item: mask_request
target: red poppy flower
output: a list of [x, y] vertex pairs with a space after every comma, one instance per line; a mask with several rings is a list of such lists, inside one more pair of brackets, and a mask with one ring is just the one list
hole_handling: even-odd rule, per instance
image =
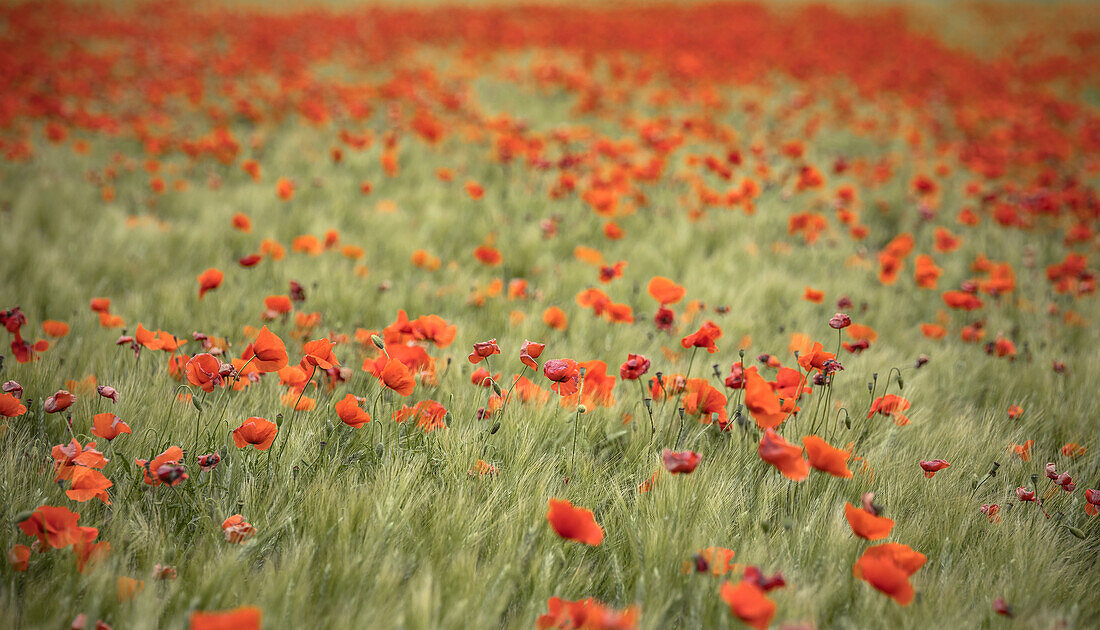
[[520, 359], [523, 364], [536, 371], [540, 368], [535, 360], [539, 357], [545, 348], [545, 344], [532, 342], [525, 339], [520, 350]]
[[80, 515], [71, 511], [66, 508], [44, 505], [35, 509], [28, 518], [18, 523], [19, 527], [26, 535], [36, 537], [43, 548], [47, 546], [58, 549], [64, 548], [72, 543], [77, 534], [77, 525]]
[[929, 461], [921, 460], [919, 464], [924, 471], [927, 478], [932, 478], [935, 474], [937, 472], [950, 466], [950, 464], [944, 460], [939, 459]]
[[580, 383], [579, 367], [576, 361], [569, 359], [555, 359], [546, 361], [543, 366], [543, 372], [546, 378], [553, 382], [551, 389], [557, 392], [563, 397], [577, 393]]
[[852, 478], [853, 474], [847, 465], [851, 452], [835, 448], [818, 436], [810, 435], [803, 437], [802, 441], [811, 467], [834, 476], [844, 478]]
[[245, 521], [244, 517], [239, 514], [235, 514], [226, 518], [222, 525], [223, 533], [227, 542], [238, 544], [243, 543], [255, 535], [256, 531], [253, 525]]
[[556, 597], [551, 597], [547, 602], [548, 612], [536, 618], [536, 630], [558, 629], [563, 630], [633, 630], [637, 627], [638, 611], [636, 605], [622, 611], [615, 610], [592, 598], [574, 601], [569, 601]]
[[76, 466], [72, 471], [70, 487], [66, 492], [67, 496], [74, 501], [83, 502], [97, 497], [107, 505], [111, 504], [107, 491], [114, 484], [97, 470], [83, 466]]
[[662, 458], [665, 468], [672, 474], [688, 474], [692, 473], [700, 462], [702, 457], [701, 454], [689, 450], [679, 452], [666, 448], [662, 452]]
[[484, 342], [478, 342], [473, 344], [473, 351], [469, 354], [468, 359], [470, 363], [475, 364], [479, 363], [488, 357], [502, 352], [494, 339]]
[[65, 410], [72, 405], [76, 397], [67, 390], [60, 390], [45, 400], [44, 409], [47, 413], [58, 413]]
[[360, 407], [358, 398], [351, 394], [347, 394], [343, 399], [335, 403], [334, 408], [339, 418], [346, 424], [354, 428], [359, 428], [365, 423], [370, 422], [371, 418], [369, 414]]
[[70, 328], [68, 324], [62, 321], [50, 320], [44, 320], [41, 325], [43, 332], [48, 336], [58, 338], [68, 335]]
[[172, 446], [151, 461], [136, 458], [135, 463], [145, 470], [144, 481], [148, 485], [158, 486], [165, 482], [174, 486], [186, 479], [186, 473], [182, 476], [176, 475], [167, 475], [164, 479], [159, 473], [160, 469], [167, 465], [179, 465], [183, 457], [183, 450], [177, 446]]
[[894, 525], [894, 520], [878, 516], [870, 511], [856, 507], [849, 503], [845, 503], [845, 516], [856, 535], [867, 540], [878, 540], [888, 536]]
[[681, 341], [681, 345], [685, 348], [699, 347], [707, 349], [709, 353], [715, 353], [719, 351], [714, 341], [722, 336], [722, 332], [720, 328], [712, 322], [707, 321], [696, 332], [684, 337]]
[[326, 338], [312, 341], [306, 343], [303, 348], [304, 356], [300, 363], [300, 367], [304, 370], [310, 371], [310, 366], [324, 370], [327, 370], [340, 365], [338, 360], [334, 355], [332, 351], [335, 345]]
[[1100, 490], [1092, 489], [1086, 489], [1084, 495], [1086, 500], [1085, 511], [1089, 516], [1094, 516], [1100, 513]]
[[268, 449], [274, 441], [279, 428], [276, 424], [260, 417], [250, 417], [239, 427], [232, 432], [235, 444], [239, 448], [243, 448], [248, 445], [252, 445], [258, 450], [263, 451]]
[[565, 313], [560, 307], [552, 306], [546, 309], [543, 314], [543, 322], [549, 327], [558, 330], [565, 330], [568, 325], [568, 318]]
[[448, 412], [443, 405], [433, 400], [422, 400], [412, 407], [404, 405], [402, 409], [395, 411], [393, 415], [393, 420], [398, 423], [403, 423], [410, 419], [415, 419], [418, 425], [426, 434], [436, 429], [447, 429], [446, 420]]
[[261, 329], [254, 341], [248, 346], [242, 354], [242, 359], [251, 360], [249, 366], [255, 368], [257, 372], [262, 373], [276, 372], [287, 366], [289, 359], [284, 342], [265, 325]]
[[221, 386], [223, 382], [221, 371], [222, 367], [218, 359], [208, 353], [195, 354], [186, 364], [185, 371], [188, 382], [207, 392], [212, 392], [216, 386]]
[[717, 422], [721, 428], [725, 428], [728, 421], [726, 396], [719, 390], [708, 383], [706, 379], [689, 379], [686, 388], [687, 394], [683, 401], [683, 406], [686, 413], [699, 416], [700, 421], [706, 423]]
[[667, 278], [659, 276], [655, 276], [649, 282], [647, 286], [647, 292], [662, 306], [678, 303], [683, 298], [686, 293], [686, 289]]
[[21, 402], [19, 398], [10, 393], [0, 393], [0, 415], [7, 417], [17, 417], [26, 413], [27, 409]]
[[635, 380], [647, 373], [651, 365], [650, 360], [642, 355], [628, 353], [628, 358], [620, 367], [620, 377], [624, 380]]
[[108, 441], [112, 440], [122, 433], [131, 434], [131, 428], [118, 417], [111, 413], [105, 412], [93, 416], [93, 427], [90, 434], [109, 440]]
[[876, 398], [873, 402], [867, 416], [868, 420], [876, 413], [892, 418], [898, 426], [903, 426], [909, 424], [909, 418], [903, 412], [910, 408], [910, 402], [904, 398], [891, 394]]
[[595, 520], [592, 512], [585, 508], [575, 506], [568, 500], [550, 499], [546, 518], [556, 533], [563, 538], [593, 546], [598, 546], [604, 538], [604, 531]]
[[215, 268], [209, 268], [197, 276], [197, 280], [199, 284], [199, 299], [202, 299], [208, 291], [218, 288], [223, 281], [224, 275], [221, 271]]
[[779, 426], [789, 414], [783, 410], [782, 405], [769, 384], [758, 373], [756, 366], [744, 370], [744, 404], [760, 428], [770, 429]]
[[190, 617], [190, 630], [261, 630], [262, 624], [262, 612], [258, 607], [247, 606], [225, 611], [194, 611]]
[[484, 265], [491, 266], [499, 265], [502, 261], [502, 256], [499, 250], [493, 247], [485, 245], [481, 245], [474, 249], [474, 257]]
[[909, 577], [922, 567], [926, 561], [926, 556], [913, 550], [908, 546], [896, 543], [887, 543], [867, 548], [853, 567], [853, 574], [858, 578], [868, 582], [871, 586], [894, 599], [899, 604], [906, 607], [914, 598], [914, 591], [909, 581]]
[[795, 481], [802, 481], [808, 476], [809, 464], [802, 456], [802, 449], [787, 442], [771, 428], [767, 428], [759, 444], [758, 453], [762, 460], [777, 468], [784, 476]]
[[410, 371], [402, 362], [395, 359], [388, 359], [379, 374], [380, 379], [384, 385], [402, 396], [409, 396], [413, 392], [415, 385], [415, 381]]
[[720, 597], [729, 605], [731, 613], [748, 626], [758, 630], [766, 630], [774, 617], [776, 612], [776, 606], [774, 602], [767, 598], [763, 589], [747, 580], [743, 580], [735, 586], [729, 582], [724, 582], [720, 589]]
[[8, 560], [13, 570], [17, 572], [26, 572], [31, 554], [29, 546], [18, 544], [12, 546], [7, 553]]

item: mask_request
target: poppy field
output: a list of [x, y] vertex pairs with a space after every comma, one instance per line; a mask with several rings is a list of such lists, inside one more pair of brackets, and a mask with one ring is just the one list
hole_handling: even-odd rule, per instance
[[412, 628], [1098, 628], [1100, 624], [1100, 442], [1098, 261], [1100, 252], [1100, 11], [1088, 3], [694, 4], [232, 4], [35, 2], [0, 5], [0, 548], [0, 627], [97, 629]]

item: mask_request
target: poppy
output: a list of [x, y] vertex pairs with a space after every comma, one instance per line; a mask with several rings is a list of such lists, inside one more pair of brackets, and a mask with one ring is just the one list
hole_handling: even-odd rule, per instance
[[812, 303], [819, 304], [823, 302], [826, 294], [822, 291], [814, 289], [806, 285], [803, 296], [803, 299]]
[[1017, 455], [1023, 462], [1029, 462], [1031, 459], [1030, 449], [1034, 443], [1034, 440], [1028, 440], [1021, 444], [1012, 444], [1007, 448], [1008, 452]]
[[76, 398], [73, 394], [66, 390], [59, 390], [54, 394], [47, 398], [44, 404], [44, 410], [48, 413], [58, 413], [68, 408], [72, 405]]
[[551, 498], [549, 502], [549, 508], [546, 517], [551, 526], [557, 534], [563, 538], [593, 546], [598, 546], [604, 538], [604, 531], [595, 520], [592, 512], [585, 508], [574, 506], [570, 501]]
[[962, 291], [952, 290], [954, 291], [948, 291], [942, 294], [943, 302], [950, 308], [959, 310], [970, 311], [981, 308], [984, 304], [981, 298], [973, 294]]
[[724, 582], [720, 588], [720, 597], [729, 605], [731, 613], [746, 625], [757, 630], [766, 630], [777, 612], [775, 603], [766, 597], [764, 590], [747, 580], [743, 580], [735, 586], [729, 582]]
[[701, 454], [689, 450], [679, 452], [666, 448], [662, 452], [662, 460], [666, 470], [672, 474], [688, 474], [692, 473], [700, 462], [702, 457]]
[[199, 299], [202, 299], [205, 294], [209, 291], [218, 288], [223, 281], [224, 275], [221, 271], [215, 268], [209, 268], [197, 276], [197, 280], [199, 284]]
[[279, 315], [283, 315], [289, 313], [293, 308], [293, 304], [289, 296], [285, 295], [269, 295], [264, 299], [265, 313], [269, 315], [270, 320]]
[[909, 424], [909, 418], [903, 412], [910, 408], [910, 402], [904, 398], [891, 394], [878, 397], [874, 400], [870, 409], [867, 415], [867, 420], [877, 413], [887, 417], [892, 418], [897, 426], [903, 426]]
[[29, 546], [18, 544], [12, 546], [7, 553], [8, 560], [13, 570], [17, 572], [26, 572], [31, 554]]
[[98, 534], [98, 529], [93, 527], [76, 527], [73, 531], [73, 549], [77, 571], [83, 573], [86, 567], [104, 558], [109, 552], [111, 546], [109, 542], [94, 542]]
[[477, 342], [473, 344], [473, 351], [468, 355], [468, 359], [471, 364], [477, 364], [491, 356], [502, 352], [494, 339], [484, 342]]
[[332, 352], [335, 344], [326, 338], [321, 339], [308, 342], [304, 345], [303, 351], [304, 355], [300, 363], [300, 367], [305, 371], [310, 365], [323, 370], [327, 370], [339, 366], [339, 362]]
[[568, 325], [568, 319], [564, 311], [560, 308], [552, 305], [545, 310], [542, 317], [544, 324], [551, 328], [564, 331]]
[[83, 466], [76, 466], [72, 473], [70, 487], [66, 492], [67, 496], [74, 501], [83, 502], [97, 497], [107, 505], [111, 504], [107, 491], [114, 484], [97, 470]]
[[208, 472], [217, 467], [221, 460], [220, 454], [216, 452], [198, 456], [197, 461], [201, 471]]
[[29, 517], [18, 523], [19, 527], [26, 535], [36, 537], [42, 547], [48, 546], [53, 548], [60, 549], [72, 544], [74, 537], [78, 534], [76, 525], [81, 515], [71, 511], [66, 508], [44, 505], [35, 509]]
[[914, 273], [914, 280], [919, 287], [929, 289], [935, 289], [939, 278], [942, 274], [944, 270], [937, 266], [931, 256], [925, 255], [919, 255], [915, 260], [916, 267]]
[[802, 481], [808, 476], [809, 464], [802, 456], [802, 449], [787, 442], [771, 428], [766, 428], [758, 447], [758, 453], [762, 460], [775, 467], [786, 477], [795, 481]]
[[502, 256], [499, 250], [493, 247], [485, 245], [481, 245], [474, 249], [474, 257], [483, 264], [489, 266], [494, 266], [498, 265], [503, 261]]
[[631, 354], [628, 353], [628, 358], [620, 367], [620, 378], [624, 380], [636, 380], [648, 372], [651, 365], [650, 360], [643, 355]]
[[111, 413], [105, 412], [93, 416], [93, 427], [90, 434], [109, 440], [109, 441], [124, 433], [131, 434], [131, 428], [118, 417]]
[[42, 322], [42, 331], [48, 336], [58, 338], [68, 335], [70, 328], [68, 324], [64, 322], [53, 320], [46, 320]]
[[185, 474], [181, 476], [177, 474], [166, 474], [163, 478], [160, 472], [161, 468], [166, 466], [179, 465], [183, 457], [183, 450], [177, 446], [172, 446], [151, 461], [136, 458], [135, 463], [145, 470], [144, 481], [148, 485], [158, 486], [164, 483], [171, 485], [177, 485], [187, 478]]
[[279, 198], [285, 201], [293, 198], [295, 191], [295, 186], [293, 182], [287, 178], [281, 176], [276, 183], [276, 193]]
[[683, 401], [683, 406], [686, 413], [699, 416], [701, 422], [708, 423], [717, 422], [723, 429], [728, 422], [727, 405], [727, 397], [720, 391], [711, 385], [704, 379], [689, 379], [686, 388], [687, 394]]
[[923, 566], [927, 559], [925, 555], [913, 550], [908, 546], [896, 543], [886, 543], [867, 548], [853, 567], [853, 575], [867, 582], [875, 589], [889, 596], [902, 606], [908, 605], [914, 597], [914, 590], [908, 579]]
[[245, 521], [243, 516], [239, 514], [235, 514], [228, 517], [224, 520], [222, 525], [223, 533], [227, 542], [238, 544], [243, 543], [255, 535], [256, 531], [253, 525]]
[[720, 328], [712, 322], [706, 321], [696, 332], [684, 337], [681, 341], [682, 347], [686, 348], [699, 347], [706, 348], [709, 353], [715, 353], [719, 351], [714, 341], [722, 336], [722, 332]]
[[487, 388], [491, 387], [495, 383], [499, 384], [501, 373], [497, 373], [494, 377], [486, 368], [477, 368], [471, 375], [471, 383], [477, 386]]
[[233, 215], [231, 219], [231, 224], [233, 228], [245, 233], [251, 232], [252, 224], [250, 219], [246, 214], [238, 212]]
[[7, 417], [17, 417], [26, 413], [27, 409], [16, 396], [11, 393], [5, 392], [0, 394], [0, 415]]
[[359, 400], [350, 394], [335, 404], [335, 410], [343, 423], [354, 429], [359, 429], [364, 424], [371, 421], [371, 415], [359, 407]]
[[393, 415], [393, 420], [398, 423], [403, 423], [410, 419], [415, 419], [418, 425], [426, 434], [434, 430], [447, 428], [446, 421], [448, 411], [439, 403], [433, 400], [422, 400], [412, 407], [404, 405], [402, 409], [395, 411]]
[[548, 612], [538, 617], [535, 626], [537, 630], [563, 629], [568, 630], [633, 630], [637, 627], [638, 611], [637, 607], [633, 606], [621, 611], [613, 609], [592, 598], [574, 601], [569, 601], [556, 597], [550, 597], [547, 602]]
[[1100, 513], [1100, 490], [1092, 489], [1086, 489], [1084, 495], [1086, 500], [1085, 511], [1089, 516], [1094, 516]]
[[207, 392], [212, 392], [215, 387], [223, 385], [222, 364], [214, 356], [208, 353], [200, 353], [192, 357], [185, 365], [185, 371], [188, 382]]
[[124, 576], [120, 576], [116, 578], [117, 600], [121, 603], [134, 599], [138, 593], [142, 591], [145, 585], [144, 581]]
[[99, 396], [112, 400], [113, 403], [117, 404], [120, 397], [118, 391], [114, 387], [108, 386], [97, 386], [96, 391]]
[[745, 370], [743, 374], [744, 386], [744, 403], [759, 427], [769, 429], [779, 426], [789, 414], [783, 409], [780, 401], [768, 383], [758, 373], [756, 365]]
[[260, 417], [250, 417], [241, 424], [243, 425], [232, 431], [234, 442], [238, 448], [243, 448], [247, 445], [251, 445], [261, 451], [267, 450], [274, 442], [278, 429], [276, 424]]
[[1076, 458], [1082, 456], [1087, 452], [1087, 448], [1075, 442], [1070, 442], [1062, 446], [1060, 450], [1063, 456], [1070, 458]]
[[190, 630], [261, 630], [262, 624], [262, 612], [258, 607], [247, 606], [225, 611], [195, 611], [190, 614]]
[[920, 326], [921, 334], [928, 338], [935, 340], [941, 339], [946, 336], [947, 330], [943, 326], [935, 324], [923, 323]]
[[859, 537], [868, 540], [878, 540], [888, 536], [894, 525], [894, 520], [878, 516], [874, 513], [863, 508], [858, 508], [849, 503], [845, 503], [845, 516], [855, 534]]
[[540, 368], [535, 360], [539, 357], [545, 348], [545, 344], [533, 342], [525, 339], [520, 350], [520, 359], [523, 364], [536, 371]]
[[921, 460], [919, 464], [927, 478], [932, 478], [935, 474], [937, 472], [950, 466], [950, 464], [944, 460], [939, 459], [929, 461]]
[[820, 437], [811, 435], [803, 437], [802, 441], [810, 467], [837, 477], [846, 478], [852, 478], [853, 474], [847, 465], [850, 456], [850, 452], [833, 447]]
[[255, 340], [244, 351], [242, 358], [250, 361], [249, 365], [261, 373], [277, 372], [285, 367], [288, 363], [289, 359], [284, 342], [265, 325], [261, 329]]

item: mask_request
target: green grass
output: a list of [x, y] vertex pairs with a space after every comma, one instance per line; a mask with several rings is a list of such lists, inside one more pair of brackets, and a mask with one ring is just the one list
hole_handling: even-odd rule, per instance
[[[1057, 233], [950, 226], [966, 239], [961, 251], [942, 260], [941, 291], [970, 276], [967, 266], [981, 252], [1014, 265], [1019, 289], [986, 311], [987, 340], [1002, 331], [1022, 349], [1016, 362], [996, 358], [958, 340], [959, 314], [946, 341], [929, 341], [916, 328], [943, 308], [938, 293], [913, 287], [911, 259], [897, 286], [881, 286], [873, 271], [844, 264], [863, 247], [868, 259], [898, 231], [913, 231], [919, 253], [930, 251], [932, 225], [920, 223], [905, 186], [926, 164], [904, 163], [891, 184], [865, 194], [869, 241], [855, 244], [833, 226], [815, 246], [786, 235], [787, 216], [810, 208], [814, 197], [765, 189], [753, 216], [711, 209], [700, 222], [686, 221], [682, 200], [688, 189], [671, 175], [646, 188], [650, 207], [618, 220], [629, 236], [615, 243], [602, 238], [602, 222], [577, 197], [548, 201], [549, 176], [490, 162], [488, 146], [450, 136], [438, 147], [403, 143], [401, 177], [386, 179], [379, 166], [380, 141], [334, 166], [326, 155], [335, 135], [291, 122], [254, 129], [237, 120], [238, 138], [262, 131], [264, 182], [254, 184], [238, 167], [170, 158], [164, 165], [192, 183], [188, 191], [152, 195], [137, 142], [97, 139], [87, 157], [45, 142], [37, 129], [33, 162], [0, 165], [0, 307], [23, 306], [34, 340], [44, 318], [69, 321], [72, 331], [32, 364], [5, 357], [0, 380], [17, 379], [35, 402], [0, 435], [0, 547], [28, 542], [13, 517], [43, 504], [68, 506], [113, 546], [109, 557], [79, 575], [67, 549], [34, 556], [26, 574], [0, 568], [0, 627], [63, 628], [81, 611], [123, 629], [183, 628], [190, 612], [256, 605], [270, 627], [530, 628], [551, 596], [640, 605], [642, 629], [738, 626], [717, 591], [724, 578], [681, 571], [698, 549], [718, 545], [736, 551], [735, 561], [784, 573], [789, 587], [769, 593], [779, 606], [775, 624], [810, 620], [820, 628], [968, 627], [1087, 628], [1100, 624], [1097, 521], [1083, 515], [1084, 488], [1096, 486], [1100, 468], [1095, 432], [1100, 376], [1095, 297], [1069, 304], [1091, 323], [1069, 328], [1044, 313], [1051, 294], [1042, 268], [1065, 255]], [[509, 405], [495, 434], [475, 415], [486, 394], [470, 385], [467, 355], [473, 342], [497, 337], [504, 354], [492, 358], [493, 371], [519, 372], [519, 346], [525, 338], [547, 343], [543, 358], [602, 359], [613, 373], [629, 352], [647, 354], [665, 374], [687, 370], [689, 351], [672, 361], [661, 353], [707, 318], [721, 325], [720, 354], [696, 356], [692, 376], [727, 375], [742, 335], [753, 337], [745, 365], [766, 351], [793, 365], [787, 346], [792, 332], [806, 333], [832, 350], [837, 334], [826, 325], [841, 294], [853, 297], [853, 318], [878, 330], [879, 340], [860, 357], [844, 353], [833, 397], [849, 411], [853, 426], [826, 436], [840, 447], [873, 425], [858, 453], [873, 468], [845, 481], [814, 472], [805, 483], [790, 483], [756, 456], [756, 432], [687, 423], [680, 446], [704, 455], [692, 475], [662, 475], [651, 493], [636, 489], [660, 465], [659, 450], [674, 441], [673, 405], [663, 407], [653, 441], [633, 383], [616, 385], [617, 406], [582, 414], [574, 468], [572, 408]], [[418, 387], [411, 399], [383, 396], [371, 423], [356, 431], [339, 422], [331, 406], [348, 392], [374, 399], [378, 381], [358, 368], [370, 352], [352, 341], [335, 349], [353, 380], [316, 395], [317, 410], [300, 413], [270, 452], [235, 448], [229, 431], [247, 416], [289, 417], [274, 374], [244, 392], [211, 393], [202, 412], [179, 401], [162, 353], [134, 354], [87, 309], [90, 297], [104, 296], [129, 325], [226, 337], [240, 353], [246, 325], [258, 326], [265, 295], [285, 293], [291, 279], [307, 288], [302, 311], [324, 314], [312, 338], [384, 327], [404, 308], [413, 316], [436, 313], [459, 327], [455, 344], [439, 351], [439, 388]], [[106, 446], [112, 505], [71, 502], [53, 479], [49, 448], [70, 439], [62, 418], [41, 412], [41, 399], [90, 373], [122, 394], [117, 406], [86, 392], [72, 407], [73, 430], [87, 441], [93, 413], [111, 410], [135, 429]], [[868, 544], [852, 535], [842, 508], [870, 490], [897, 523], [890, 537], [929, 556], [913, 580], [918, 599], [904, 608], [852, 577], [851, 564]], [[509, 112], [548, 130], [569, 119], [571, 101], [501, 80], [492, 65], [475, 87], [485, 111]], [[574, 295], [596, 282], [596, 270], [572, 259], [577, 244], [598, 247], [608, 261], [628, 260], [624, 277], [601, 289], [634, 308], [636, 324], [612, 326], [575, 305]], [[234, 263], [267, 236], [282, 242], [331, 229], [365, 250], [366, 279], [336, 250], [242, 269]], [[1047, 521], [1033, 505], [1015, 505], [994, 525], [977, 510], [982, 503], [1016, 503], [1014, 492], [1050, 460], [1074, 474], [1079, 490], [1050, 502], [1065, 515]], [[674, 278], [709, 310], [671, 335], [655, 332], [645, 284], [654, 274]], [[547, 500], [556, 496], [593, 510], [608, 537], [592, 548], [559, 539], [546, 523]], [[188, 449], [190, 479], [176, 488], [145, 486], [133, 459], [154, 456], [172, 443]], [[828, 164], [832, 157], [904, 152], [904, 142], [886, 146], [830, 128], [808, 145], [810, 163]], [[889, 388], [913, 401], [909, 427], [865, 418], [868, 381], [877, 373], [879, 395], [894, 366], [905, 376]], [[389, 421], [393, 406], [426, 398], [441, 401], [452, 413], [449, 429], [425, 435]], [[535, 298], [468, 304], [469, 290], [497, 278], [526, 277]], [[118, 199], [106, 204], [82, 174], [107, 164], [117, 151], [131, 163], [114, 184]], [[259, 530], [244, 546], [226, 543], [218, 525], [239, 512]], [[196, 422], [205, 450], [216, 448], [225, 459], [212, 474], [200, 473], [191, 458]], [[969, 176], [957, 170], [942, 180], [944, 216], [953, 216]], [[478, 266], [470, 252], [493, 232], [506, 262], [499, 269]], [[793, 444], [808, 431], [817, 391], [781, 432]], [[198, 301], [194, 276], [212, 265], [226, 272], [225, 284]], [[540, 314], [549, 305], [562, 306], [571, 320], [565, 333], [544, 327]], [[429, 273], [408, 263], [417, 247], [443, 258], [443, 269]], [[132, 603], [116, 599], [118, 575], [146, 580]], [[299, 184], [292, 202], [277, 200], [273, 181], [284, 174]], [[268, 324], [287, 341], [292, 363], [301, 355], [289, 321]], [[952, 467], [926, 480], [916, 462], [944, 458]], [[154, 583], [149, 574], [157, 562], [177, 567], [179, 579]], [[1031, 463], [1006, 453], [1008, 444], [1035, 439]], [[252, 234], [230, 230], [229, 217], [240, 210], [252, 216]], [[1057, 451], [1070, 440], [1087, 445], [1088, 454], [1070, 462]], [[562, 215], [558, 237], [543, 240], [538, 220]], [[1001, 595], [1014, 607], [1016, 620], [994, 616], [990, 603]], [[500, 468], [492, 479], [467, 474], [479, 457]], [[473, 202], [460, 189], [467, 178], [485, 185], [485, 199]], [[800, 299], [807, 284], [827, 293], [821, 306]], [[453, 184], [436, 181], [438, 166], [460, 171]], [[739, 129], [755, 124], [736, 111], [724, 121]], [[1011, 403], [1026, 409], [1018, 423], [1005, 416]], [[127, 227], [131, 214], [164, 222]], [[608, 119], [580, 121], [622, 134]], [[447, 52], [427, 49], [425, 59], [442, 64]], [[997, 460], [999, 475], [972, 489]], [[772, 96], [779, 102], [796, 87], [784, 83]], [[1065, 376], [1050, 370], [1055, 358], [1070, 366]], [[379, 212], [381, 199], [393, 200], [399, 212]], [[357, 191], [361, 179], [375, 183], [369, 197]], [[370, 126], [382, 130], [386, 112], [381, 107]], [[513, 309], [527, 316], [518, 326], [508, 323]], [[689, 145], [667, 167], [679, 171]], [[890, 213], [875, 212], [873, 200], [890, 203]], [[932, 360], [919, 370], [911, 366], [921, 353]], [[210, 175], [223, 180], [217, 191], [204, 185]], [[1027, 247], [1040, 264], [1024, 266]]]

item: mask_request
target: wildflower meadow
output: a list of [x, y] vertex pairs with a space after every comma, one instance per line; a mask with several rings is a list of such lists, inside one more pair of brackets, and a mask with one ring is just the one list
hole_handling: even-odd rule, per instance
[[1090, 2], [542, 2], [7, 2], [0, 5], [0, 451], [0, 629], [501, 628], [571, 629], [1100, 628], [1100, 394], [1100, 195], [1100, 7]]

